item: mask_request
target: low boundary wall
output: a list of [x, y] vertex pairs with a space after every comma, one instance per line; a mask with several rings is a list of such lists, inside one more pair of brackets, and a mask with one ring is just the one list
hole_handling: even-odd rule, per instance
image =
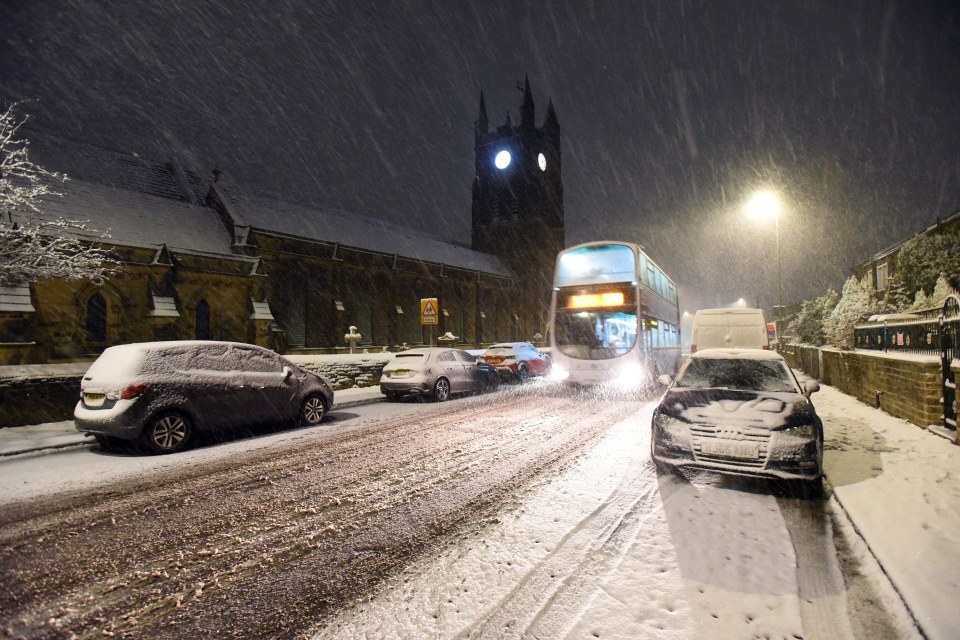
[[[785, 345], [781, 351], [789, 365], [864, 402], [924, 428], [942, 422], [940, 370], [940, 359], [934, 356], [927, 356], [860, 351], [850, 351], [801, 345]], [[960, 371], [960, 367], [954, 365], [955, 371]]]

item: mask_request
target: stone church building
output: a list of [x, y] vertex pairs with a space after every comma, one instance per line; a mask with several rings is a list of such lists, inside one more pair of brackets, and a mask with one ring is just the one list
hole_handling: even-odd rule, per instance
[[[448, 242], [422, 232], [350, 212], [284, 200], [259, 193], [216, 170], [205, 176], [185, 169], [176, 158], [161, 162], [36, 132], [30, 134], [32, 160], [50, 170], [67, 173], [71, 180], [55, 188], [63, 195], [44, 200], [42, 216], [85, 221], [89, 228], [110, 232], [105, 244], [122, 262], [122, 271], [100, 287], [88, 281], [48, 280], [0, 288], [0, 364], [60, 362], [93, 357], [111, 344], [172, 339], [220, 339], [255, 343], [284, 353], [333, 352], [348, 348], [343, 336], [355, 325], [361, 336], [359, 346], [370, 351], [433, 343], [447, 331], [457, 337], [456, 346], [477, 347], [498, 341], [527, 340], [546, 335], [553, 261], [565, 243], [559, 124], [551, 102], [541, 128], [534, 125], [535, 104], [527, 81], [516, 126], [508, 113], [504, 124], [491, 130], [482, 93], [475, 128], [476, 173], [472, 190], [472, 241], [469, 246]], [[420, 299], [439, 298], [439, 327], [420, 326]]]

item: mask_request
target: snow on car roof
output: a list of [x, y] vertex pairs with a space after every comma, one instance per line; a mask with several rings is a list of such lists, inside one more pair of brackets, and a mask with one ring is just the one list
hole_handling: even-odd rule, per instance
[[452, 347], [436, 347], [419, 347], [410, 349], [394, 354], [394, 358], [410, 355], [422, 355], [451, 350], [459, 350]]
[[182, 341], [161, 341], [123, 344], [109, 347], [90, 365], [84, 376], [84, 380], [94, 380], [97, 388], [108, 389], [122, 387], [138, 376], [145, 375], [161, 370], [164, 352], [194, 346], [202, 346], [206, 349], [219, 349], [225, 351], [241, 348], [245, 351], [233, 351], [232, 361], [236, 370], [242, 370], [245, 359], [242, 354], [254, 349], [263, 353], [272, 353], [267, 349], [252, 344], [226, 341], [210, 341], [184, 340]]
[[737, 349], [711, 348], [698, 351], [690, 355], [691, 358], [702, 359], [712, 358], [715, 359], [731, 359], [750, 360], [773, 361], [783, 361], [783, 358], [778, 352], [760, 349]]

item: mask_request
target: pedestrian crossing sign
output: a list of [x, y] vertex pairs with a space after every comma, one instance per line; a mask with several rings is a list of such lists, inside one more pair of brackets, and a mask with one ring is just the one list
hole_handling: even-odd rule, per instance
[[421, 325], [434, 325], [438, 324], [438, 298], [426, 298], [420, 300], [420, 309]]

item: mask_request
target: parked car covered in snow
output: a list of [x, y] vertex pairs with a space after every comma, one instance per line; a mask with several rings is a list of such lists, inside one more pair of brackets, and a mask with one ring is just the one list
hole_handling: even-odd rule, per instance
[[81, 397], [73, 412], [77, 431], [92, 435], [105, 447], [120, 441], [137, 441], [153, 453], [171, 453], [185, 448], [194, 437], [194, 432], [219, 432], [256, 424], [295, 421], [312, 425], [320, 422], [333, 403], [334, 393], [329, 380], [321, 374], [303, 370], [273, 351], [250, 344], [209, 341], [172, 341], [129, 344], [109, 347], [91, 366], [81, 380]]
[[[651, 455], [658, 467], [690, 465], [738, 475], [766, 476], [805, 481], [817, 487], [821, 481], [823, 446], [823, 426], [809, 397], [820, 385], [811, 379], [802, 388], [781, 355], [768, 351], [748, 349], [708, 349], [691, 354], [653, 412], [652, 422]], [[670, 384], [669, 376], [661, 376], [661, 383]]]
[[408, 395], [431, 398], [439, 402], [446, 401], [452, 394], [478, 392], [496, 388], [500, 381], [494, 368], [481, 362], [473, 355], [460, 349], [445, 347], [425, 347], [412, 349], [395, 354], [393, 358], [383, 369], [380, 382], [380, 389], [388, 401], [395, 402]]
[[535, 347], [531, 342], [513, 342], [511, 343], [499, 343], [489, 346], [480, 357], [482, 361], [494, 367], [502, 377], [522, 381], [532, 376], [541, 376], [549, 374], [551, 369], [551, 360], [549, 356]]

